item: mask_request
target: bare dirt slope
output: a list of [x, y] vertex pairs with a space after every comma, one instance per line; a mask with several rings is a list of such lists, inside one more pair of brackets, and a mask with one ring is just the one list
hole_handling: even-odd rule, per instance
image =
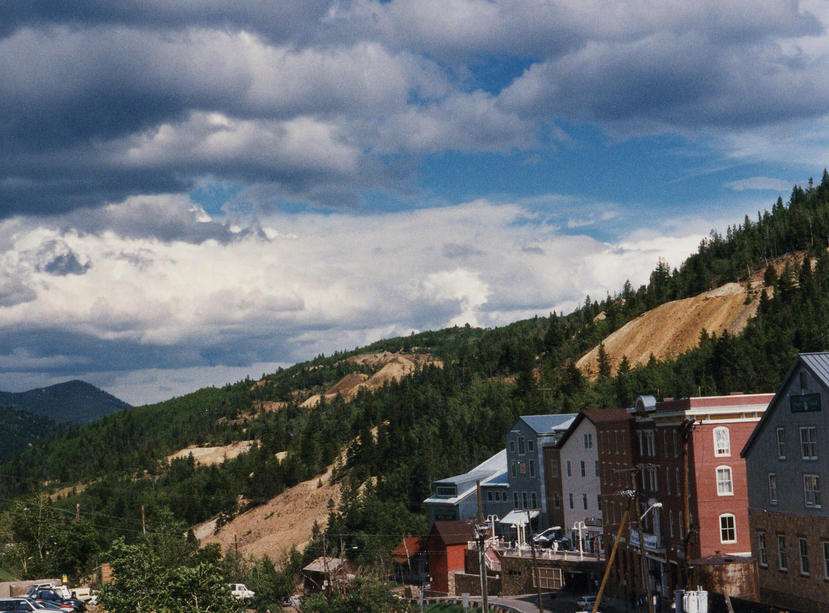
[[202, 447], [195, 445], [189, 446], [166, 457], [169, 462], [174, 459], [183, 458], [192, 455], [196, 463], [204, 466], [220, 464], [228, 459], [232, 459], [249, 450], [254, 441], [238, 441], [227, 446]]
[[381, 353], [362, 354], [346, 358], [347, 362], [361, 365], [380, 366], [380, 370], [370, 376], [360, 373], [351, 373], [347, 375], [322, 394], [313, 394], [302, 403], [302, 407], [313, 407], [320, 403], [321, 399], [331, 400], [339, 394], [347, 400], [354, 398], [362, 388], [372, 391], [380, 388], [387, 382], [401, 379], [428, 364], [442, 366], [442, 362], [426, 354], [412, 353], [399, 353], [383, 352]]
[[332, 467], [323, 474], [290, 488], [266, 503], [242, 513], [216, 531], [216, 519], [198, 525], [193, 529], [202, 544], [219, 543], [224, 550], [238, 545], [239, 553], [246, 557], [267, 555], [273, 560], [281, 559], [294, 545], [301, 550], [311, 538], [315, 520], [322, 529], [327, 523], [330, 500], [336, 505], [340, 502], [340, 484], [331, 482]]
[[[637, 317], [604, 339], [605, 349], [611, 360], [613, 374], [624, 354], [632, 366], [647, 363], [652, 353], [659, 360], [672, 358], [696, 346], [703, 329], [719, 335], [726, 330], [731, 334], [739, 333], [756, 312], [759, 300], [756, 283], [752, 283], [751, 302], [746, 304], [746, 287], [738, 283], [730, 283], [700, 295], [663, 304]], [[598, 345], [578, 360], [576, 365], [585, 376], [592, 378], [598, 376]]]

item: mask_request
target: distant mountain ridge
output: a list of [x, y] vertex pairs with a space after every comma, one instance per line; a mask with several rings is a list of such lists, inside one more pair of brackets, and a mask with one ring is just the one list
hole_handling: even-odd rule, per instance
[[132, 407], [129, 404], [89, 383], [79, 380], [73, 380], [62, 383], [18, 393], [0, 391], [0, 407], [7, 407], [25, 411], [47, 418], [58, 423], [85, 424], [114, 412]]

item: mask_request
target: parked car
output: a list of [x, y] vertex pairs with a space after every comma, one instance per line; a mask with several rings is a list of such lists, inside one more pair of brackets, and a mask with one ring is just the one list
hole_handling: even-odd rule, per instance
[[247, 588], [245, 584], [239, 583], [231, 583], [230, 586], [231, 590], [231, 594], [236, 598], [242, 600], [246, 600], [255, 598], [255, 592]]
[[36, 607], [24, 598], [2, 598], [0, 601], [0, 611], [4, 612], [9, 611], [36, 611]]
[[556, 527], [551, 527], [533, 536], [533, 542], [537, 545], [543, 547], [551, 547], [554, 540], [556, 539], [558, 532]]
[[578, 597], [576, 602], [578, 607], [582, 610], [592, 611], [593, 607], [595, 606], [596, 600], [596, 596], [590, 595], [586, 595]]
[[64, 599], [58, 592], [53, 589], [45, 589], [32, 586], [27, 590], [26, 595], [34, 601], [43, 603], [56, 605], [59, 609], [68, 613], [81, 613], [86, 610], [85, 604], [81, 601], [77, 599]]

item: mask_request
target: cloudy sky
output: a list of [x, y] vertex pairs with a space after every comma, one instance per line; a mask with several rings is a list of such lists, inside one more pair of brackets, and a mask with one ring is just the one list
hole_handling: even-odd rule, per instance
[[585, 298], [619, 290], [625, 279], [640, 285], [661, 256], [676, 267], [709, 231], [754, 215], [829, 165], [829, 2], [787, 0], [634, 0], [612, 3], [589, 0], [306, 0], [298, 2], [243, 0], [3, 1], [0, 13], [0, 390], [18, 391], [80, 377], [136, 404], [260, 374], [314, 355], [414, 331], [464, 323], [492, 327], [555, 309], [568, 311]]

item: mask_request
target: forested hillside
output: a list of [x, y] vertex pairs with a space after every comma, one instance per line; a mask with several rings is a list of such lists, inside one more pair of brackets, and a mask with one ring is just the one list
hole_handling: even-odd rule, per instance
[[[381, 562], [401, 534], [426, 530], [421, 504], [433, 479], [467, 470], [503, 446], [504, 429], [520, 414], [575, 411], [589, 407], [628, 406], [638, 393], [665, 396], [774, 391], [796, 353], [829, 347], [829, 176], [825, 172], [820, 185], [794, 189], [789, 203], [776, 202], [770, 210], [705, 240], [696, 254], [674, 271], [660, 261], [647, 284], [635, 289], [620, 279], [621, 292], [598, 301], [587, 297], [582, 307], [569, 314], [553, 313], [492, 330], [458, 327], [384, 340], [354, 351], [322, 356], [252, 381], [202, 390], [165, 402], [116, 413], [12, 457], [0, 467], [3, 501], [60, 485], [84, 484], [84, 489], [54, 503], [64, 530], [93, 530], [86, 549], [77, 555], [73, 573], [93, 566], [112, 537], [139, 538], [142, 506], [150, 522], [169, 515], [191, 525], [217, 515], [227, 518], [317, 474], [347, 448], [346, 461], [336, 466], [334, 475], [344, 486], [341, 506], [332, 509], [328, 528], [364, 564]], [[616, 329], [648, 309], [766, 269], [768, 260], [792, 251], [806, 251], [802, 265], [765, 273], [770, 292], [761, 294], [758, 312], [741, 335], [701, 336], [699, 346], [671, 360], [632, 367], [622, 359], [613, 377], [609, 365], [614, 356], [603, 354], [596, 381], [587, 381], [575, 366], [576, 359]], [[303, 408], [301, 400], [327, 389], [356, 368], [346, 357], [375, 351], [430, 353], [441, 361], [372, 392], [363, 390], [347, 403], [342, 397]], [[250, 451], [220, 465], [198, 466], [192, 459], [164, 460], [171, 453], [193, 443], [223, 444], [242, 439], [256, 441]], [[6, 543], [25, 538], [9, 519], [4, 524]], [[56, 562], [46, 554], [39, 570], [54, 573]], [[256, 410], [264, 402], [280, 403], [278, 410]], [[309, 548], [308, 556], [319, 551], [319, 540]], [[73, 520], [77, 503], [81, 520]]]
[[113, 412], [129, 408], [129, 404], [90, 384], [79, 380], [73, 380], [62, 383], [18, 393], [0, 392], [0, 406], [12, 407], [45, 417], [59, 423], [85, 424]]

